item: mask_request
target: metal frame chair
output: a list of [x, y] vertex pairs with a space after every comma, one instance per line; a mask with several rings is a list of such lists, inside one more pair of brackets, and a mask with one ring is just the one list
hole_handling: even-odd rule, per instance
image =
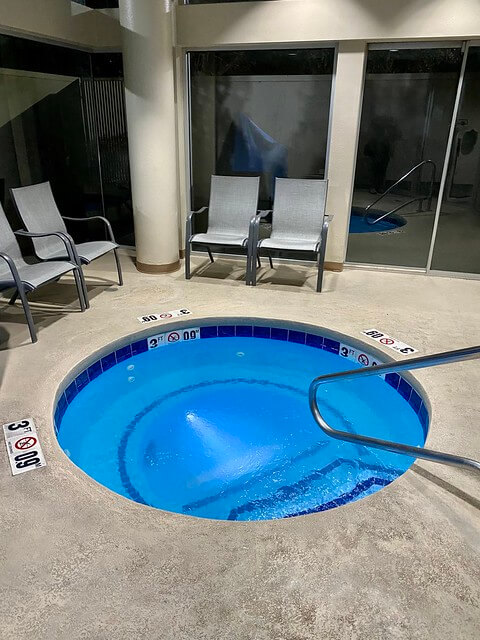
[[[309, 251], [315, 253], [317, 257], [317, 278], [316, 291], [321, 293], [322, 287], [325, 253], [329, 224], [333, 216], [325, 215], [325, 208], [328, 184], [326, 180], [281, 178], [275, 178], [274, 210], [260, 211], [252, 223], [250, 244], [251, 248], [251, 275], [250, 282], [251, 286], [256, 286], [256, 270], [257, 260], [262, 250], [267, 254], [273, 269], [272, 251]], [[272, 212], [272, 232], [269, 238], [259, 240], [259, 227], [261, 219]]]
[[[69, 239], [75, 260], [78, 265], [87, 264], [113, 250], [118, 276], [119, 286], [123, 284], [122, 269], [117, 251], [119, 246], [116, 242], [110, 222], [104, 216], [95, 216], [84, 218], [63, 217], [57, 207], [49, 181], [32, 185], [11, 189], [11, 195], [20, 216], [27, 230], [37, 235], [32, 236], [36, 256], [42, 260], [53, 260], [62, 259], [67, 256], [64, 245], [57, 239], [53, 237], [51, 232], [59, 232]], [[85, 223], [92, 220], [100, 220], [104, 224], [108, 240], [102, 240], [90, 241], [76, 244], [68, 233], [65, 221]], [[84, 280], [84, 295], [88, 305], [88, 294]], [[44, 236], [39, 234], [49, 232]]]
[[[20, 231], [13, 233], [0, 203], [0, 290], [15, 288], [14, 293], [8, 304], [13, 305], [19, 296], [22, 303], [32, 343], [37, 342], [37, 334], [27, 297], [28, 293], [49, 282], [56, 281], [64, 274], [72, 271], [74, 275], [81, 311], [85, 311], [89, 302], [84, 298], [84, 280], [81, 268], [75, 261], [71, 242], [67, 236], [59, 232], [37, 233], [31, 233]], [[64, 246], [68, 260], [45, 261], [29, 265], [23, 258], [17, 241], [16, 236], [24, 236], [32, 238], [39, 238], [56, 237]]]
[[[209, 206], [190, 213], [186, 221], [185, 250], [185, 279], [191, 279], [191, 273], [190, 262], [192, 243], [205, 246], [211, 262], [215, 262], [211, 250], [212, 245], [241, 247], [247, 249], [247, 261], [246, 280], [248, 284], [251, 277], [251, 258], [252, 254], [251, 239], [252, 235], [251, 231], [253, 222], [256, 218], [260, 177], [220, 176], [212, 175]], [[208, 210], [208, 230], [204, 233], [193, 234], [193, 222], [194, 216]]]

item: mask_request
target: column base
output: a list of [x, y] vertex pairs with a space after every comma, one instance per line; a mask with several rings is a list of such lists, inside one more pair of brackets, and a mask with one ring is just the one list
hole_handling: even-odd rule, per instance
[[343, 271], [344, 266], [343, 262], [338, 262], [326, 261], [325, 260], [324, 265], [325, 270], [337, 272], [339, 272]]
[[140, 272], [149, 274], [153, 274], [168, 273], [176, 271], [180, 268], [180, 261], [178, 260], [172, 263], [156, 265], [157, 264], [148, 264], [142, 263], [137, 260], [136, 263], [136, 269]]

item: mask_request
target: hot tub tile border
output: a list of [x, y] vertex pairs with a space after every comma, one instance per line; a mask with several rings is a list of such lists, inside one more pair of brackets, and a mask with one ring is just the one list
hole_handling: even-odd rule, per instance
[[[244, 324], [223, 324], [221, 325], [208, 325], [200, 326], [200, 339], [207, 339], [217, 337], [248, 337], [287, 341], [325, 350], [338, 355], [340, 351], [340, 342], [322, 335], [283, 327], [271, 327], [266, 325]], [[64, 389], [58, 397], [54, 414], [54, 431], [58, 434], [63, 416], [68, 406], [75, 398], [79, 391], [101, 374], [114, 366], [148, 350], [148, 344], [147, 337], [134, 341], [100, 357], [79, 373]], [[415, 389], [406, 379], [395, 373], [385, 375], [385, 381], [407, 401], [418, 416], [425, 436], [427, 436], [429, 421], [429, 412], [419, 393]]]

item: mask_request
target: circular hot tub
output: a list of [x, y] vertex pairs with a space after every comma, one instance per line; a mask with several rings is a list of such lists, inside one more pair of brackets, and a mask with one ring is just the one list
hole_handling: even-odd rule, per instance
[[407, 220], [403, 217], [395, 213], [392, 213], [376, 222], [373, 222], [385, 214], [385, 210], [371, 209], [367, 218], [365, 215], [365, 208], [352, 206], [349, 227], [349, 233], [374, 233], [394, 231], [408, 223]]
[[[200, 517], [233, 520], [257, 520], [283, 518], [323, 511], [363, 498], [389, 484], [412, 464], [413, 458], [332, 439], [320, 430], [309, 411], [308, 384], [318, 375], [380, 363], [370, 348], [348, 337], [309, 326], [249, 318], [244, 320], [202, 321], [178, 324], [174, 329], [157, 327], [155, 335], [132, 339], [90, 360], [59, 394], [55, 414], [55, 425], [58, 441], [70, 460], [101, 484], [127, 498], [152, 507]], [[334, 428], [420, 447], [425, 442], [429, 419], [426, 402], [409, 378], [389, 374], [320, 386], [317, 398], [324, 417]]]

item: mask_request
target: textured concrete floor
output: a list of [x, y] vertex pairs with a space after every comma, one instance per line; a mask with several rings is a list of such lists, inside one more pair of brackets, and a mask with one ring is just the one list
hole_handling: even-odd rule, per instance
[[[0, 302], [0, 423], [27, 416], [35, 417], [48, 467], [12, 478], [3, 444], [0, 448], [1, 527], [0, 532], [0, 636], [7, 639], [106, 640], [135, 639], [202, 640], [421, 639], [480, 638], [480, 481], [469, 472], [420, 461], [389, 487], [365, 499], [324, 513], [285, 520], [240, 523], [209, 521], [163, 512], [126, 500], [94, 482], [70, 462], [57, 445], [51, 420], [55, 392], [65, 376], [79, 361], [107, 343], [140, 329], [136, 315], [187, 306], [198, 316], [247, 315], [297, 320], [331, 328], [358, 338], [362, 329], [376, 327], [418, 348], [420, 355], [480, 343], [480, 282], [400, 274], [357, 271], [327, 274], [322, 295], [313, 293], [314, 271], [283, 265], [275, 272], [265, 270], [257, 289], [244, 287], [242, 263], [222, 259], [185, 283], [181, 272], [163, 276], [146, 276], [136, 272], [125, 255], [126, 286], [106, 286], [113, 275], [113, 262], [108, 257], [87, 268], [92, 309], [80, 315], [69, 279], [41, 290], [31, 298], [40, 341], [31, 346], [21, 311]], [[480, 360], [418, 371], [416, 375], [432, 401], [433, 419], [428, 445], [480, 459]]]

